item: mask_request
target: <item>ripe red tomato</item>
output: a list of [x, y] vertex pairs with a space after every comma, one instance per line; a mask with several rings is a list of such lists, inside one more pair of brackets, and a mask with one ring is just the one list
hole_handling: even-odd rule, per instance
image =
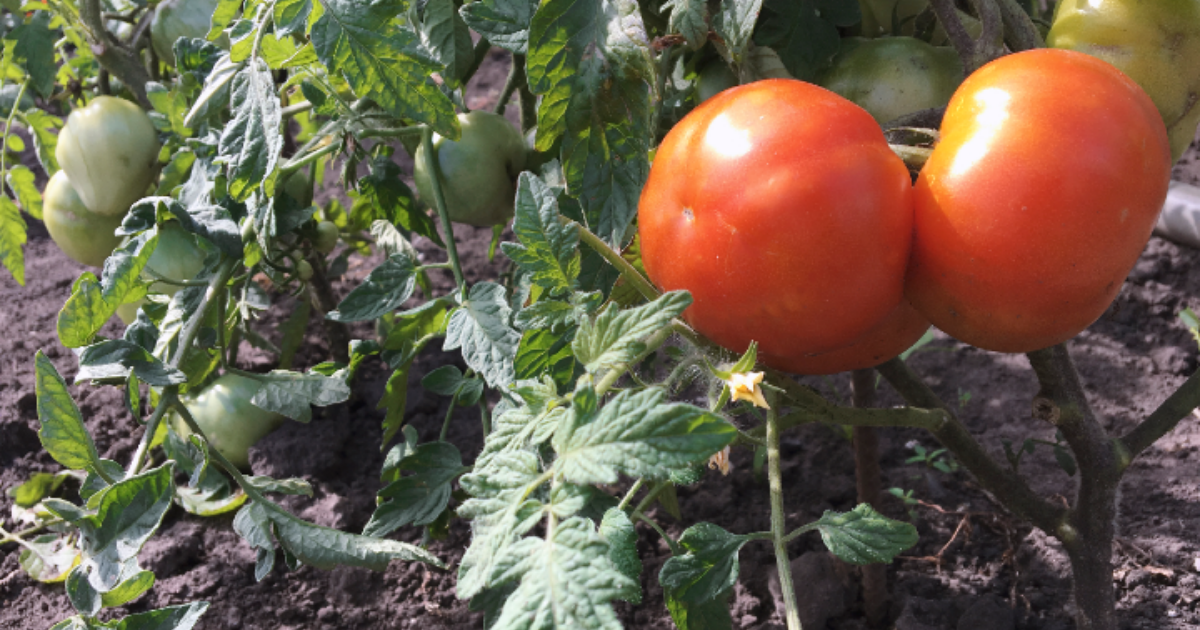
[[921, 172], [916, 187], [915, 238], [905, 291], [911, 303], [940, 329], [966, 343], [1001, 352], [1028, 352], [1070, 339], [1100, 317], [1112, 301], [1149, 238], [1166, 193], [1172, 161], [1164, 124], [1146, 92], [1108, 63], [1070, 50], [1038, 49], [1002, 57], [969, 76], [951, 100], [942, 125], [940, 141]]
[[824, 352], [803, 356], [780, 358], [759, 353], [758, 357], [766, 364], [795, 374], [822, 375], [875, 367], [901, 354], [919, 340], [930, 327], [929, 321], [911, 306], [907, 300], [902, 300], [884, 320], [861, 335], [848, 345]]
[[890, 151], [878, 125], [865, 110], [828, 90], [801, 81], [776, 79], [757, 82], [724, 91], [697, 107], [670, 131], [659, 148], [638, 206], [642, 259], [651, 280], [665, 290], [687, 289], [695, 300], [683, 317], [710, 340], [739, 353], [755, 339], [768, 365], [784, 367], [784, 360], [845, 346], [882, 320], [901, 301], [904, 272], [911, 244], [912, 186], [904, 164]]

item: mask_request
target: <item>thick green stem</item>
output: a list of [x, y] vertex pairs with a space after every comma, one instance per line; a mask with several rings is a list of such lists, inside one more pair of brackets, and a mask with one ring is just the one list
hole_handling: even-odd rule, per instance
[[1126, 455], [1120, 463], [1123, 471], [1135, 457], [1164, 435], [1174, 429], [1182, 419], [1188, 417], [1200, 404], [1200, 370], [1197, 370], [1148, 417], [1132, 430], [1120, 438], [1119, 443], [1123, 444]]
[[790, 560], [787, 552], [785, 515], [783, 501], [782, 477], [780, 459], [780, 433], [777, 421], [777, 413], [778, 401], [772, 400], [767, 413], [766, 434], [771, 516], [771, 531], [781, 590], [785, 605], [786, 619], [788, 630], [802, 630], [794, 586], [790, 568]]
[[[578, 225], [580, 240], [593, 249], [618, 270], [623, 278], [628, 282], [644, 297], [648, 300], [655, 300], [661, 293], [633, 265], [626, 260], [614, 249], [584, 226]], [[562, 216], [560, 220], [565, 223], [570, 221]]]
[[425, 127], [422, 136], [423, 155], [425, 162], [426, 170], [432, 175], [430, 179], [432, 184], [435, 209], [438, 215], [445, 235], [444, 239], [457, 286], [464, 299], [466, 295], [466, 285], [459, 258], [451, 222], [448, 212], [442, 187], [442, 177], [432, 139], [433, 132], [431, 128]]
[[295, 172], [325, 156], [338, 150], [340, 145], [336, 142], [330, 139], [329, 143], [313, 151], [305, 153], [302, 152], [300, 156], [294, 157], [280, 167], [280, 181], [285, 176]]
[[106, 29], [100, 0], [82, 0], [79, 4], [78, 17], [85, 27], [83, 31], [94, 56], [100, 65], [119, 79], [127, 86], [144, 109], [151, 110], [152, 106], [147, 96], [145, 85], [150, 80], [150, 76], [135, 51], [125, 46], [109, 33]]

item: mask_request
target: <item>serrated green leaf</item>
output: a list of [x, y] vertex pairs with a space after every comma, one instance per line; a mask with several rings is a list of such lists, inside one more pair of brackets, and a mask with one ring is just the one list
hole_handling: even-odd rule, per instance
[[209, 41], [216, 41], [222, 34], [224, 30], [235, 19], [242, 8], [243, 0], [219, 0], [212, 17], [210, 21], [210, 28], [206, 36]]
[[527, 50], [528, 34], [532, 17], [537, 8], [537, 0], [477, 0], [463, 5], [459, 12], [468, 26], [485, 37], [492, 44], [516, 54], [525, 54]]
[[614, 567], [630, 579], [631, 587], [621, 598], [637, 606], [642, 600], [642, 590], [640, 582], [642, 563], [637, 551], [637, 542], [638, 538], [634, 524], [624, 510], [614, 507], [606, 511], [599, 527], [599, 533], [609, 544], [608, 556]]
[[32, 134], [37, 155], [40, 163], [45, 171], [50, 173], [58, 171], [59, 167], [55, 155], [57, 143], [57, 135], [55, 131], [62, 128], [63, 120], [40, 109], [30, 109], [19, 114]]
[[295, 33], [302, 34], [306, 29], [308, 19], [313, 9], [313, 0], [277, 0], [274, 5], [273, 19], [275, 26], [275, 34], [279, 37], [284, 37]]
[[458, 13], [453, 0], [428, 0], [425, 4], [421, 27], [421, 40], [425, 47], [441, 62], [445, 69], [443, 75], [452, 85], [457, 85], [474, 64], [474, 47], [468, 27]]
[[732, 534], [716, 525], [701, 522], [688, 528], [678, 542], [687, 553], [669, 558], [660, 571], [659, 581], [672, 598], [689, 605], [698, 605], [717, 598], [723, 593], [731, 589], [738, 579], [740, 550], [751, 538]]
[[[397, 225], [411, 233], [419, 234], [428, 238], [440, 246], [444, 246], [435, 224], [429, 215], [416, 204], [415, 195], [402, 178], [403, 173], [398, 164], [387, 155], [378, 155], [368, 162], [370, 172], [359, 180], [359, 201], [354, 204], [353, 212], [357, 217], [364, 205], [371, 210], [364, 215], [375, 220], [372, 226], [373, 233], [379, 220], [383, 220], [392, 225], [393, 231]], [[417, 258], [413, 249], [413, 259]]]
[[732, 630], [733, 624], [729, 608], [729, 600], [732, 595], [732, 588], [722, 593], [715, 598], [698, 604], [690, 604], [674, 597], [669, 593], [664, 593], [665, 604], [678, 630]]
[[574, 374], [575, 362], [571, 347], [571, 338], [545, 330], [531, 330], [523, 335], [514, 363], [515, 377], [519, 380], [538, 378], [544, 375], [550, 377], [557, 385], [566, 385]]
[[666, 326], [692, 303], [691, 295], [685, 291], [674, 291], [662, 295], [654, 301], [632, 309], [622, 310], [611, 304], [593, 319], [582, 324], [572, 344], [575, 355], [585, 366], [589, 372], [593, 373], [625, 363], [634, 359], [645, 348], [641, 342], [644, 338]]
[[193, 602], [188, 604], [167, 607], [131, 615], [116, 621], [107, 622], [104, 627], [114, 630], [192, 630], [209, 606], [208, 602]]
[[26, 231], [27, 227], [16, 204], [6, 196], [0, 196], [0, 260], [20, 286], [25, 286], [25, 270], [23, 246], [27, 241]]
[[78, 562], [79, 552], [68, 537], [51, 534], [47, 534], [27, 541], [22, 546], [18, 560], [20, 566], [31, 578], [44, 583], [55, 583], [63, 581]]
[[535, 525], [542, 514], [542, 504], [527, 498], [540, 474], [539, 461], [533, 453], [518, 450], [500, 453], [483, 463], [477, 461], [475, 471], [462, 477], [459, 484], [472, 496], [456, 510], [460, 517], [472, 520], [472, 540], [460, 563], [456, 588], [458, 597], [462, 599], [472, 598], [490, 586], [494, 567], [499, 556], [521, 536]]
[[539, 445], [549, 441], [562, 418], [569, 410], [565, 407], [544, 407], [540, 409], [524, 406], [499, 413], [492, 421], [492, 431], [487, 437], [484, 448], [476, 462], [477, 469], [486, 466], [491, 459], [501, 453], [521, 450]]
[[670, 10], [669, 31], [683, 36], [687, 41], [690, 48], [697, 50], [707, 42], [709, 27], [708, 21], [709, 17], [707, 4], [707, 0], [669, 0], [663, 4], [663, 10]]
[[624, 390], [601, 408], [595, 420], [574, 430], [569, 436], [557, 435], [555, 441], [562, 446], [554, 466], [567, 481], [580, 484], [617, 482], [619, 472], [634, 477], [666, 478], [670, 471], [707, 458], [733, 441], [737, 434], [737, 429], [723, 419], [691, 405], [665, 402], [665, 392], [657, 387], [640, 391]]
[[[73, 287], [71, 296], [60, 311], [57, 321], [57, 332], [63, 345], [70, 348], [78, 348], [91, 344], [101, 327], [111, 318], [117, 307], [129, 298], [142, 297], [144, 293], [141, 275], [157, 244], [157, 235], [142, 234], [113, 252], [106, 261], [102, 281], [98, 282], [93, 274], [86, 272], [82, 274]], [[160, 359], [166, 359], [163, 355], [156, 352]]]
[[728, 55], [727, 60], [737, 65], [744, 63], [752, 43], [751, 38], [760, 13], [762, 9], [763, 0], [721, 0], [720, 8], [713, 21], [713, 29], [722, 40]]
[[766, 0], [762, 9], [768, 16], [762, 20], [762, 26], [755, 34], [755, 41], [775, 49], [787, 69], [794, 77], [811, 81], [839, 50], [840, 42], [839, 26], [849, 26], [861, 21], [857, 3], [849, 3], [836, 0], [804, 0], [797, 2], [786, 0]]
[[519, 178], [516, 200], [515, 219], [513, 229], [520, 242], [516, 243], [505, 242], [501, 246], [504, 253], [516, 263], [532, 273], [533, 282], [549, 290], [553, 295], [573, 290], [580, 271], [579, 236], [579, 226], [573, 222], [565, 224], [560, 222], [556, 193], [530, 172], [522, 172]]
[[326, 317], [334, 321], [345, 322], [364, 321], [374, 319], [394, 310], [411, 297], [416, 285], [416, 270], [412, 259], [407, 253], [394, 254], [385, 260], [368, 275], [366, 279], [339, 303], [337, 310], [330, 312]]
[[468, 298], [461, 307], [453, 312], [448, 323], [443, 349], [447, 351], [461, 348], [464, 361], [493, 387], [504, 387], [514, 380], [513, 362], [520, 340], [520, 334], [510, 325], [511, 311], [504, 287], [491, 282], [481, 282], [472, 286]]
[[42, 219], [42, 206], [43, 202], [41, 193], [36, 185], [34, 173], [28, 168], [22, 165], [15, 165], [10, 167], [7, 176], [7, 183], [16, 196], [23, 210], [35, 218]]
[[407, 525], [423, 526], [433, 522], [449, 504], [453, 480], [470, 468], [464, 468], [459, 450], [448, 442], [431, 442], [417, 447], [398, 462], [396, 470], [414, 473], [400, 478], [379, 491], [378, 496], [383, 502], [379, 504], [363, 532], [364, 536], [381, 537]]
[[521, 583], [506, 602], [492, 630], [573, 629], [604, 630], [622, 628], [611, 606], [611, 600], [620, 598], [634, 588], [633, 581], [615, 568], [608, 556], [608, 543], [600, 537], [591, 521], [576, 517], [564, 521], [557, 526], [548, 540], [526, 538], [511, 546], [497, 564], [492, 582], [500, 584], [519, 578]]
[[38, 433], [42, 445], [55, 460], [70, 469], [80, 469], [93, 468], [99, 465], [99, 456], [95, 445], [85, 426], [79, 410], [67, 389], [65, 382], [49, 359], [40, 350], [35, 354], [37, 412], [41, 426]]
[[649, 169], [647, 155], [652, 109], [649, 85], [655, 76], [654, 57], [637, 3], [627, 0], [547, 0], [538, 9], [531, 22], [526, 70], [531, 91], [539, 96], [537, 150], [548, 151], [562, 137], [562, 164], [570, 190], [584, 208], [587, 226], [608, 243], [617, 247], [624, 243], [626, 231], [636, 214], [638, 198]]
[[860, 504], [849, 512], [841, 513], [826, 511], [821, 518], [809, 527], [818, 529], [827, 548], [842, 560], [855, 564], [888, 563], [896, 555], [916, 544], [919, 535], [913, 525], [884, 517], [867, 504]]
[[256, 59], [248, 63], [233, 76], [231, 87], [232, 118], [221, 133], [218, 155], [226, 161], [228, 170], [228, 191], [237, 201], [243, 201], [274, 172], [283, 144], [283, 137], [281, 133], [282, 111], [270, 70], [263, 61]]
[[53, 15], [50, 11], [35, 11], [28, 22], [19, 26], [6, 35], [5, 39], [17, 40], [13, 51], [16, 61], [26, 70], [32, 87], [42, 96], [48, 98], [52, 94], [57, 73], [54, 45], [57, 38], [54, 31], [49, 28]]
[[311, 419], [311, 406], [324, 407], [349, 400], [350, 389], [344, 379], [326, 376], [315, 371], [305, 374], [284, 370], [274, 370], [269, 373], [258, 377], [261, 383], [261, 387], [251, 400], [252, 404], [263, 409], [281, 414], [299, 422], [307, 422]]
[[440, 134], [451, 139], [459, 139], [460, 131], [453, 104], [427, 76], [441, 70], [438, 63], [421, 52], [417, 36], [408, 27], [395, 24], [392, 19], [406, 9], [406, 3], [399, 0], [323, 0], [324, 12], [312, 27], [310, 37], [319, 59], [333, 72], [343, 74], [358, 96], [370, 98], [394, 116], [411, 119], [428, 124]]

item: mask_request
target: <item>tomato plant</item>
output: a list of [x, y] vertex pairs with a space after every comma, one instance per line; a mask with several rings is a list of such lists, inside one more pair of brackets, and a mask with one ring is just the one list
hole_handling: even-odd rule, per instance
[[913, 37], [889, 37], [869, 40], [857, 38], [845, 40], [831, 67], [818, 78], [817, 83], [864, 108], [881, 124], [919, 110], [945, 106], [963, 78], [962, 64], [954, 50], [948, 47], [935, 47]]
[[[1148, 240], [1166, 193], [1172, 163], [1163, 123], [1143, 90], [1112, 66], [1081, 53], [1048, 49], [1008, 55], [975, 72], [955, 93], [942, 126], [940, 140], [916, 184], [915, 239], [905, 292], [914, 306], [937, 327], [966, 343], [1001, 352], [1029, 352], [1068, 340], [1096, 320], [1111, 303]], [[1068, 164], [1069, 180], [1050, 166]]]
[[[229, 372], [217, 378], [193, 397], [184, 399], [184, 404], [212, 447], [216, 449], [237, 467], [245, 469], [249, 467], [248, 451], [263, 437], [280, 426], [286, 419], [283, 415], [263, 409], [250, 402], [261, 389], [260, 383], [253, 378]], [[177, 415], [171, 419], [172, 426], [181, 438], [186, 439], [193, 433], [187, 424]]]
[[[907, 426], [928, 432], [997, 503], [1059, 541], [1073, 568], [1077, 626], [1116, 630], [1112, 567], [1117, 485], [1131, 460], [1200, 406], [1200, 375], [1121, 436], [1091, 410], [1064, 344], [1110, 300], [1145, 238], [1169, 157], [1160, 115], [1135, 85], [1098, 60], [1064, 51], [1011, 54], [966, 79], [947, 109], [942, 132], [909, 128], [886, 136], [871, 112], [809, 81], [867, 49], [930, 49], [899, 37], [860, 43], [851, 37], [905, 32], [938, 41], [938, 24], [967, 69], [1043, 42], [1025, 6], [1013, 0], [652, 2], [643, 0], [240, 2], [188, 5], [52, 0], [8, 9], [0, 99], [5, 125], [0, 171], [0, 262], [23, 285], [27, 221], [56, 221], [62, 194], [38, 190], [33, 159], [57, 182], [69, 177], [84, 205], [120, 223], [102, 270], [50, 285], [61, 293], [54, 350], [36, 351], [20, 394], [22, 426], [35, 400], [41, 448], [13, 462], [60, 466], [70, 488], [33, 480], [19, 488], [21, 529], [0, 529], [0, 545], [18, 545], [21, 570], [63, 614], [56, 627], [192, 629], [211, 603], [196, 601], [119, 616], [156, 581], [137, 556], [176, 506], [198, 517], [230, 512], [260, 581], [281, 565], [383, 569], [396, 560], [452, 568], [457, 611], [480, 610], [492, 628], [620, 628], [615, 600], [658, 606], [682, 629], [734, 627], [729, 603], [743, 546], [769, 543], [780, 585], [777, 615], [793, 630], [801, 623], [789, 543], [814, 530], [832, 553], [851, 564], [885, 564], [917, 542], [917, 528], [879, 513], [879, 454], [869, 448], [874, 430]], [[1063, 436], [1051, 444], [1083, 480], [1069, 499], [1044, 497], [1018, 470], [1019, 456], [1001, 462], [907, 362], [905, 352], [930, 323], [984, 347], [1026, 350], [1040, 389], [1034, 410]], [[351, 441], [383, 464], [343, 486], [380, 487], [366, 527], [344, 532], [301, 519], [277, 495], [314, 493], [306, 480], [248, 473], [247, 448], [286, 416], [303, 424], [339, 422], [353, 394], [380, 429]], [[852, 427], [858, 494], [806, 525], [792, 520], [811, 511], [784, 473], [783, 432], [815, 422]], [[688, 522], [689, 491], [711, 467], [762, 487], [761, 532]], [[887, 624], [887, 572], [878, 566], [861, 571], [866, 616], [874, 624]], [[852, 405], [839, 404], [789, 373], [824, 374], [851, 369]], [[129, 440], [94, 441], [99, 415], [128, 421]], [[889, 382], [906, 406], [875, 407], [876, 374]], [[83, 413], [76, 396], [117, 405], [111, 414]], [[190, 32], [170, 33], [169, 9], [186, 10]], [[416, 382], [439, 413], [412, 413]], [[467, 546], [436, 542], [454, 527], [471, 538]], [[845, 459], [833, 451], [802, 454], [812, 462]], [[129, 324], [115, 339], [108, 323], [115, 312]], [[74, 372], [70, 387], [54, 363], [62, 357]], [[258, 610], [243, 625], [276, 623]], [[886, 90], [891, 78], [868, 78], [871, 90]], [[740, 462], [760, 462], [765, 483]], [[341, 447], [313, 437], [312, 451]], [[643, 570], [646, 549], [661, 571]], [[229, 528], [229, 520], [188, 525]]]
[[911, 185], [906, 167], [888, 148], [878, 125], [864, 110], [827, 90], [798, 81], [768, 80], [728, 90], [702, 104], [671, 130], [660, 147], [639, 204], [642, 260], [651, 280], [666, 290], [688, 290], [695, 300], [684, 316], [699, 332], [721, 345], [739, 352], [756, 340], [763, 356], [784, 360], [844, 346], [876, 324], [900, 302], [911, 237], [912, 208]]
[[1106, 0], [1102, 2], [1083, 2], [1079, 0], [1061, 0], [1056, 7], [1053, 24], [1047, 36], [1048, 46], [1086, 53], [1112, 64], [1140, 85], [1148, 94], [1158, 109], [1167, 128], [1173, 159], [1177, 160], [1194, 138], [1200, 117], [1200, 4], [1189, 0], [1170, 0], [1154, 2], [1137, 2], [1129, 0]]
[[154, 127], [149, 117], [137, 105], [116, 97], [98, 96], [88, 106], [73, 111], [59, 135], [55, 151], [57, 158], [86, 207], [96, 214], [107, 216], [119, 216], [125, 214], [133, 202], [141, 198], [157, 174], [159, 145]]
[[86, 208], [73, 188], [64, 171], [58, 171], [48, 182], [44, 191], [43, 220], [51, 236], [62, 251], [75, 261], [95, 267], [101, 266], [122, 239], [114, 233], [121, 223], [121, 216], [104, 216], [93, 213]]
[[[520, 132], [503, 117], [493, 113], [476, 111], [458, 116], [463, 135], [456, 141], [437, 135], [433, 143], [439, 177], [445, 197], [445, 204], [451, 220], [475, 226], [490, 226], [507, 222], [512, 217], [516, 176], [525, 167], [525, 142]], [[427, 166], [424, 151], [419, 148], [416, 153], [414, 178], [421, 198], [432, 208], [435, 204], [432, 174]]]
[[169, 65], [175, 65], [175, 56], [172, 48], [178, 38], [205, 38], [210, 28], [210, 22], [218, 4], [217, 0], [164, 0], [156, 5], [150, 28], [151, 42], [158, 57]]

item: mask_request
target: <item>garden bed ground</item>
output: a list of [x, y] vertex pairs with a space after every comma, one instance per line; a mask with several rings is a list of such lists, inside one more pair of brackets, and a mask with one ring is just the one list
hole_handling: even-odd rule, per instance
[[[1070, 629], [1068, 564], [1056, 541], [1018, 522], [988, 498], [963, 471], [949, 474], [906, 462], [913, 444], [936, 446], [922, 431], [896, 430], [881, 434], [885, 486], [909, 489], [924, 503], [909, 507], [889, 496], [882, 509], [892, 517], [912, 519], [921, 534], [920, 543], [889, 567], [897, 629]], [[213, 603], [199, 627], [214, 630], [246, 628], [479, 628], [480, 620], [454, 595], [454, 574], [397, 562], [381, 574], [359, 569], [277, 571], [258, 584], [253, 579], [254, 552], [231, 530], [231, 517], [200, 519], [175, 509], [141, 554], [142, 563], [160, 579], [152, 590], [117, 614], [203, 599]], [[1200, 308], [1200, 253], [1153, 238], [1110, 311], [1070, 345], [1093, 404], [1111, 431], [1124, 431], [1156, 406], [1197, 367], [1197, 345], [1175, 316], [1183, 307]], [[1116, 561], [1120, 615], [1126, 628], [1165, 629], [1200, 628], [1200, 420], [1191, 417], [1136, 462], [1123, 483]], [[288, 423], [251, 452], [254, 472], [278, 477], [299, 476], [313, 484], [315, 497], [288, 499], [288, 507], [310, 521], [359, 532], [371, 514], [378, 482], [382, 412], [375, 409], [389, 372], [373, 360], [363, 367], [351, 402], [317, 412], [311, 424]], [[26, 288], [4, 275], [0, 280], [0, 488], [7, 490], [35, 473], [59, 468], [38, 444], [32, 354], [41, 348], [69, 381], [77, 368], [74, 356], [56, 341], [55, 317], [82, 268], [60, 253], [39, 222], [31, 221]], [[999, 458], [1004, 439], [1019, 445], [1027, 437], [1053, 440], [1053, 430], [1029, 415], [1036, 384], [1024, 356], [982, 352], [942, 337], [909, 360], [939, 394], [956, 405], [971, 431]], [[810, 426], [785, 434], [782, 444], [789, 525], [796, 526], [856, 503], [851, 446], [839, 428]], [[711, 521], [737, 533], [769, 529], [766, 481], [755, 477], [747, 453], [735, 452], [730, 476], [709, 472], [698, 485], [678, 491], [684, 521], [675, 521], [660, 507], [652, 512], [673, 536], [698, 521]], [[816, 535], [797, 539], [790, 547], [810, 630], [865, 628], [854, 570], [826, 560]], [[16, 546], [0, 548], [0, 629], [44, 629], [72, 612], [61, 586], [36, 584], [18, 570]], [[783, 628], [770, 545], [752, 542], [741, 554], [741, 577], [731, 602], [736, 628]], [[114, 387], [71, 387], [103, 457], [127, 461], [140, 435]], [[671, 628], [656, 575], [670, 552], [653, 531], [643, 527], [640, 540], [646, 601], [641, 606], [617, 605], [626, 628]], [[447, 361], [436, 348], [421, 356], [410, 377], [407, 417], [424, 441], [435, 439], [448, 406], [445, 399], [420, 390], [420, 375]], [[1070, 495], [1074, 482], [1056, 463], [1049, 448], [1042, 448], [1022, 461], [1022, 470], [1044, 496]], [[487, 231], [462, 228], [464, 258], [472, 280], [494, 275], [505, 263], [486, 261]], [[449, 437], [471, 461], [482, 443], [478, 416], [456, 411]], [[486, 106], [503, 82], [503, 57], [491, 57], [473, 86], [470, 106]], [[432, 542], [431, 550], [453, 566], [469, 541], [468, 524], [455, 520], [446, 539]], [[361, 281], [375, 261], [355, 260], [336, 288], [343, 294]], [[327, 357], [318, 326], [312, 326], [300, 367]], [[846, 378], [807, 380], [842, 402], [849, 395]], [[1200, 161], [1193, 150], [1175, 176], [1200, 182]], [[268, 356], [247, 350], [242, 367], [269, 370]], [[268, 331], [290, 311], [286, 300], [269, 312], [262, 329]], [[0, 518], [7, 518], [12, 499], [0, 492]], [[882, 404], [898, 404], [897, 396], [881, 384]], [[438, 255], [429, 243], [418, 244], [430, 257]], [[120, 325], [111, 323], [103, 333], [117, 336]], [[360, 326], [355, 336], [371, 335], [370, 327]], [[410, 531], [400, 536], [416, 542], [420, 534]]]

